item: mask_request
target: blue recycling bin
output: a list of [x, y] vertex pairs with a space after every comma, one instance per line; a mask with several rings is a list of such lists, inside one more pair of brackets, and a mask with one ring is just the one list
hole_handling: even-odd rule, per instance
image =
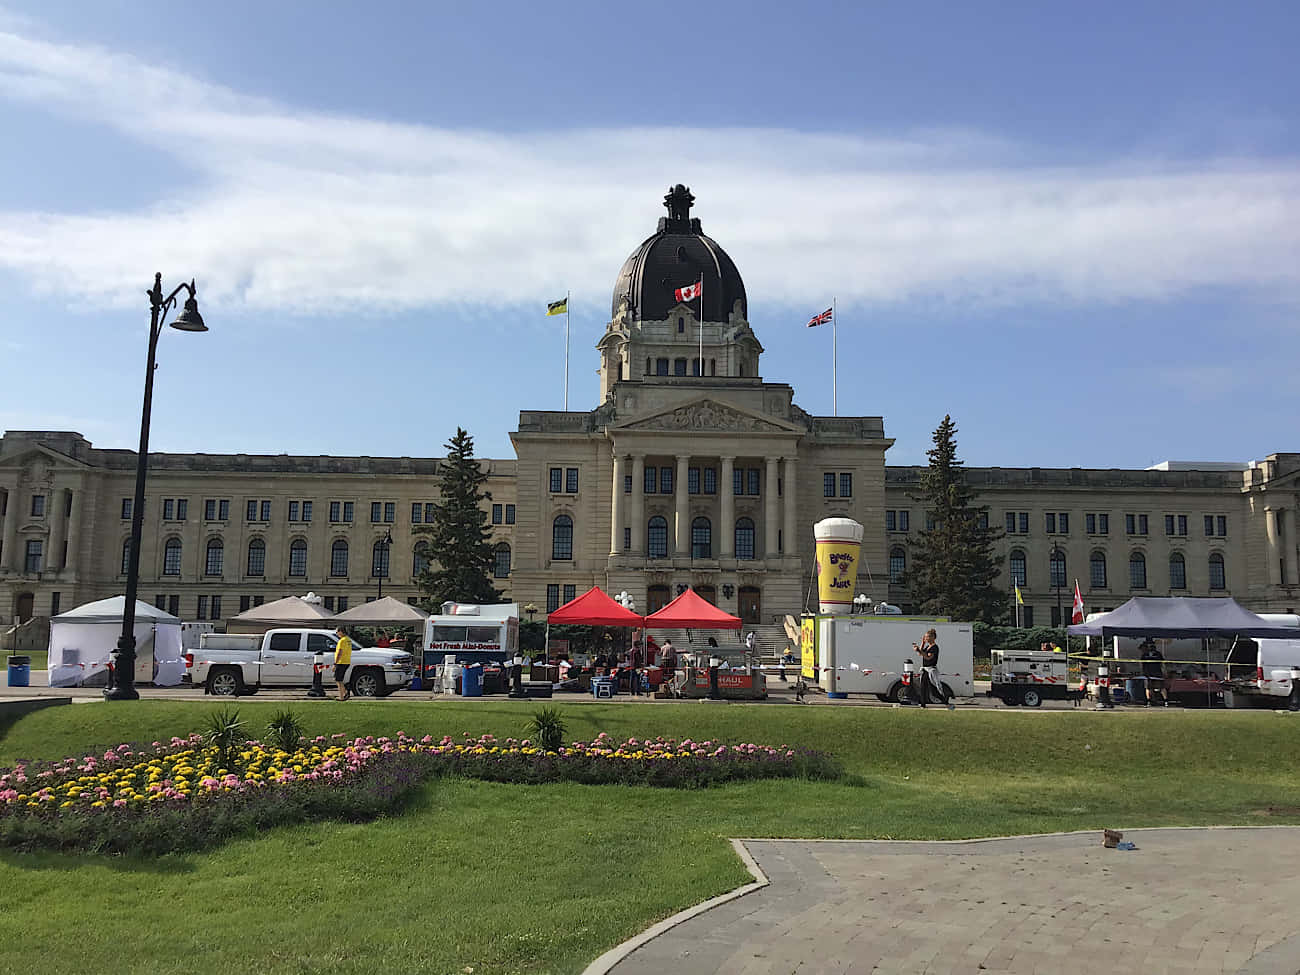
[[28, 687], [30, 679], [30, 657], [23, 655], [13, 655], [8, 657], [8, 687]]
[[483, 693], [483, 668], [479, 666], [467, 666], [462, 669], [461, 692], [461, 697], [480, 697]]

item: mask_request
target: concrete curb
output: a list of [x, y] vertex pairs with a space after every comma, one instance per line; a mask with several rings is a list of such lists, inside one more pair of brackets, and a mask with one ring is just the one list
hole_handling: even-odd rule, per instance
[[672, 928], [690, 919], [716, 907], [768, 886], [770, 881], [740, 839], [731, 839], [731, 845], [753, 878], [752, 882], [683, 910], [653, 925], [639, 934], [604, 953], [583, 970], [582, 975], [605, 975], [617, 964], [638, 948]]

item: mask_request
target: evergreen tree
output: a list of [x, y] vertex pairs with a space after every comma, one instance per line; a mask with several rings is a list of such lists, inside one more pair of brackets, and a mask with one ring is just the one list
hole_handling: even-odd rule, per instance
[[428, 536], [430, 563], [417, 579], [429, 607], [437, 611], [445, 601], [488, 604], [498, 602], [501, 594], [490, 581], [495, 559], [487, 513], [483, 502], [492, 496], [481, 489], [488, 478], [474, 458], [473, 438], [459, 426], [455, 435], [446, 445], [449, 454], [439, 469], [440, 500], [435, 504], [432, 521], [415, 529], [416, 533]]
[[929, 466], [921, 475], [919, 500], [934, 525], [921, 532], [913, 558], [913, 569], [905, 578], [911, 593], [924, 613], [949, 616], [956, 621], [1004, 622], [1007, 612], [1007, 594], [994, 586], [1001, 569], [994, 553], [994, 544], [1004, 533], [987, 525], [987, 507], [974, 507], [962, 464], [956, 457], [956, 426], [947, 414], [933, 435], [934, 447], [928, 451]]

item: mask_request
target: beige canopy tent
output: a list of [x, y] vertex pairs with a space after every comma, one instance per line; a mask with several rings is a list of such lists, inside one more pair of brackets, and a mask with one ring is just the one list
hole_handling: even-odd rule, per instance
[[314, 599], [291, 596], [251, 608], [231, 619], [227, 627], [228, 633], [261, 633], [276, 627], [313, 626], [329, 628], [328, 623], [331, 613]]
[[331, 617], [330, 621], [338, 625], [391, 626], [406, 626], [417, 627], [422, 633], [424, 622], [430, 615], [418, 608], [392, 597], [384, 597], [375, 601], [361, 604]]

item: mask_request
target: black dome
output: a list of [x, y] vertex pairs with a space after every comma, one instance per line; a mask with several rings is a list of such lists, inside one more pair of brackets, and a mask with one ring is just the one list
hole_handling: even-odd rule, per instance
[[[673, 291], [703, 279], [703, 316], [706, 321], [726, 323], [736, 300], [740, 301], [740, 315], [747, 320], [747, 302], [743, 281], [733, 261], [716, 242], [702, 233], [699, 219], [688, 217], [694, 198], [686, 187], [679, 183], [669, 191], [663, 202], [670, 215], [659, 220], [657, 232], [642, 243], [624, 263], [615, 284], [611, 315], [617, 315], [622, 299], [628, 300], [633, 320], [662, 321], [678, 303]], [[698, 299], [687, 303], [693, 308], [698, 307]]]

